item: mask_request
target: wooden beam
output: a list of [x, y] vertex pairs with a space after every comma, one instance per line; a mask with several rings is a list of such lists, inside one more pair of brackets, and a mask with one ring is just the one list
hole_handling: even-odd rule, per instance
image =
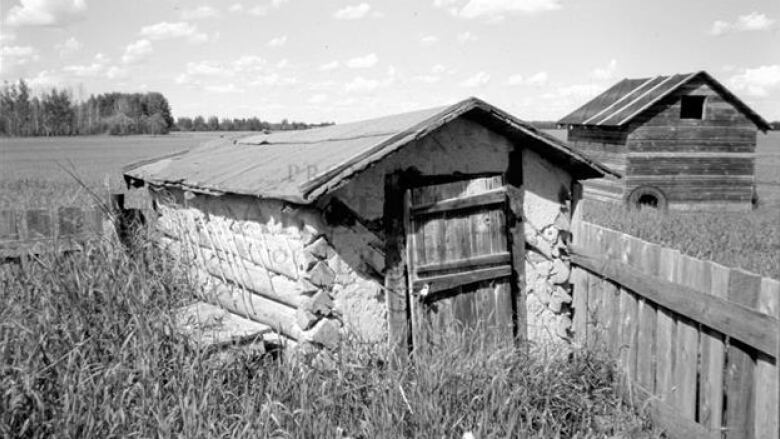
[[414, 216], [449, 211], [458, 210], [502, 203], [506, 200], [506, 189], [502, 187], [474, 195], [465, 196], [443, 200], [432, 203], [422, 205], [412, 206], [412, 212]]
[[439, 263], [435, 263], [423, 265], [416, 267], [416, 272], [418, 276], [424, 273], [449, 270], [460, 270], [462, 271], [490, 265], [510, 264], [511, 256], [509, 252], [502, 252], [488, 255], [483, 255]]
[[479, 269], [466, 272], [427, 277], [417, 279], [413, 284], [413, 289], [416, 291], [423, 288], [428, 284], [428, 293], [430, 294], [455, 288], [459, 286], [496, 278], [505, 277], [511, 275], [512, 271], [511, 265], [507, 264], [502, 266]]
[[385, 193], [384, 216], [386, 244], [385, 261], [385, 298], [388, 314], [388, 326], [390, 349], [395, 355], [395, 361], [405, 362], [408, 355], [409, 320], [407, 316], [407, 297], [406, 236], [404, 226], [404, 188], [402, 184], [402, 176], [399, 172], [385, 176]]
[[572, 263], [619, 284], [645, 298], [684, 316], [699, 322], [765, 353], [777, 358], [778, 319], [750, 308], [713, 296], [702, 293], [694, 289], [652, 276], [648, 276], [635, 268], [625, 264], [589, 253], [583, 247], [575, 246], [573, 250]]

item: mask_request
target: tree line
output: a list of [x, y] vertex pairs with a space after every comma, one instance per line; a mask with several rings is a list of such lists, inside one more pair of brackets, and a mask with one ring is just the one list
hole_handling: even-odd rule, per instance
[[44, 136], [67, 135], [107, 134], [125, 135], [130, 134], [164, 134], [173, 128], [174, 122], [167, 99], [160, 92], [136, 93], [123, 93], [115, 92], [93, 95], [81, 102], [75, 102], [68, 90], [54, 88], [39, 95], [34, 95], [25, 80], [19, 80], [18, 84], [5, 82], [0, 90], [0, 135], [15, 136]]
[[311, 124], [284, 119], [280, 122], [276, 123], [261, 120], [257, 117], [245, 118], [224, 118], [220, 120], [217, 116], [213, 116], [206, 118], [202, 116], [197, 116], [193, 118], [185, 117], [179, 117], [176, 121], [176, 129], [183, 131], [257, 131], [268, 130], [272, 131], [285, 130], [295, 130], [332, 125], [332, 122], [328, 122], [316, 124]]

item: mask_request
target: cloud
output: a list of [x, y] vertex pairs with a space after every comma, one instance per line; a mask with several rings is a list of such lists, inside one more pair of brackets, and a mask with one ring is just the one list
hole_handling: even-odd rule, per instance
[[531, 86], [541, 85], [545, 84], [548, 80], [548, 75], [545, 71], [540, 71], [529, 77], [525, 77], [519, 74], [514, 75], [510, 76], [507, 80], [507, 85], [513, 86], [526, 85], [533, 85]]
[[307, 102], [313, 104], [318, 104], [323, 103], [328, 100], [328, 95], [324, 94], [315, 94], [308, 99]]
[[220, 14], [218, 10], [210, 6], [203, 5], [193, 9], [186, 9], [181, 12], [181, 18], [185, 20], [202, 19], [211, 18], [219, 16]]
[[378, 57], [373, 53], [361, 57], [357, 57], [347, 60], [345, 64], [347, 67], [355, 69], [364, 68], [368, 68], [372, 67], [376, 65], [378, 61]]
[[268, 41], [267, 46], [272, 47], [280, 47], [287, 43], [287, 36], [285, 35], [283, 36], [275, 37]]
[[125, 64], [129, 64], [138, 62], [146, 58], [154, 51], [151, 42], [147, 39], [140, 39], [126, 46], [124, 53], [122, 57], [122, 62]]
[[434, 0], [434, 6], [447, 9], [452, 14], [459, 17], [468, 19], [483, 18], [493, 21], [497, 21], [501, 20], [508, 14], [530, 14], [560, 9], [560, 0]]
[[0, 44], [8, 43], [12, 42], [16, 40], [16, 35], [13, 33], [4, 30], [4, 31], [0, 33]]
[[224, 84], [207, 85], [203, 87], [207, 91], [217, 93], [237, 93], [245, 91], [232, 83]]
[[80, 20], [84, 18], [87, 7], [85, 0], [21, 0], [21, 4], [12, 6], [8, 11], [6, 22], [9, 26], [64, 26]]
[[139, 35], [146, 37], [151, 40], [158, 40], [180, 38], [185, 38], [193, 42], [204, 42], [208, 40], [208, 36], [204, 33], [200, 33], [195, 25], [184, 22], [161, 22], [156, 24], [142, 27]]
[[69, 37], [65, 42], [56, 44], [55, 47], [61, 57], [64, 57], [68, 55], [78, 51], [83, 47], [83, 44], [78, 41], [75, 37]]
[[740, 16], [732, 23], [720, 20], [714, 22], [710, 31], [711, 34], [717, 36], [732, 32], [738, 32], [761, 31], [770, 30], [774, 25], [776, 20], [769, 18], [764, 14], [761, 14], [757, 12], [753, 12], [749, 14]]
[[367, 79], [359, 76], [355, 78], [344, 86], [346, 92], [368, 92], [372, 91], [376, 89], [380, 86], [380, 81], [372, 79]]
[[436, 36], [432, 35], [426, 35], [421, 38], [420, 41], [422, 45], [430, 46], [438, 42], [439, 40], [440, 39]]
[[268, 64], [266, 60], [256, 55], [244, 55], [230, 62], [220, 62], [207, 60], [196, 62], [188, 62], [185, 68], [185, 72], [179, 75], [175, 79], [175, 83], [196, 86], [205, 86], [210, 81], [217, 80], [241, 83], [249, 83], [253, 81], [258, 81], [258, 78], [264, 77], [263, 73], [267, 70]]
[[238, 3], [235, 3], [231, 5], [228, 10], [231, 12], [241, 12], [244, 10], [244, 6], [242, 4]]
[[591, 77], [598, 80], [607, 80], [615, 78], [615, 73], [617, 69], [617, 63], [616, 59], [611, 59], [607, 66], [594, 69], [591, 73]]
[[466, 79], [459, 84], [463, 87], [473, 88], [486, 85], [490, 79], [490, 75], [483, 71], [481, 71]]
[[111, 65], [110, 59], [101, 53], [97, 53], [92, 62], [88, 64], [64, 66], [63, 71], [76, 77], [83, 78], [97, 78], [104, 77], [110, 79], [116, 79], [126, 77], [127, 73], [125, 69], [123, 68]]
[[427, 84], [433, 84], [439, 82], [441, 79], [441, 77], [436, 75], [420, 75], [412, 77], [414, 78], [411, 79], [418, 82], [421, 82]]
[[269, 9], [270, 8], [266, 5], [259, 5], [254, 7], [249, 10], [249, 13], [256, 16], [263, 16], [267, 14]]
[[30, 46], [0, 46], [0, 65], [4, 70], [12, 66], [22, 66], [39, 59], [38, 50]]
[[333, 70], [339, 67], [340, 63], [336, 60], [320, 65], [318, 68], [319, 71], [328, 71]]
[[464, 44], [468, 42], [475, 41], [478, 39], [474, 34], [468, 31], [467, 31], [457, 35], [457, 41], [462, 44]]
[[354, 20], [363, 18], [371, 11], [371, 6], [366, 3], [359, 3], [361, 4], [347, 6], [343, 8], [336, 11], [332, 16], [337, 19], [348, 20]]
[[729, 81], [733, 89], [744, 92], [752, 96], [767, 96], [770, 90], [780, 89], [780, 65], [767, 65], [751, 69], [749, 68], [745, 69], [740, 73], [731, 77]]

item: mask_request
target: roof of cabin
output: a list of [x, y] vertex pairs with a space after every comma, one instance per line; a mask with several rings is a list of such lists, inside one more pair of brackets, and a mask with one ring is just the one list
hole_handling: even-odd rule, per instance
[[703, 79], [715, 90], [753, 122], [758, 128], [764, 131], [769, 130], [770, 126], [765, 120], [705, 71], [637, 79], [623, 79], [593, 99], [571, 113], [559, 120], [558, 124], [578, 125], [621, 126], [628, 123], [647, 110], [653, 105], [691, 81], [695, 79]]
[[596, 178], [615, 173], [582, 153], [572, 149], [563, 141], [541, 131], [499, 109], [476, 98], [470, 98], [450, 106], [423, 110], [375, 119], [305, 130], [276, 132], [214, 142], [184, 152], [135, 163], [125, 167], [125, 177], [130, 184], [143, 182], [217, 194], [232, 193], [279, 199], [301, 203], [310, 203], [332, 190], [340, 183], [392, 152], [461, 116], [469, 118], [511, 139], [522, 139], [526, 145], [570, 172], [575, 179]]

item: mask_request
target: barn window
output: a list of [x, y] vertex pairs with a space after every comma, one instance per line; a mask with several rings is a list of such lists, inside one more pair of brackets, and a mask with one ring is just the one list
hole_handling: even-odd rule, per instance
[[703, 119], [705, 96], [682, 96], [681, 103], [681, 108], [680, 119]]

